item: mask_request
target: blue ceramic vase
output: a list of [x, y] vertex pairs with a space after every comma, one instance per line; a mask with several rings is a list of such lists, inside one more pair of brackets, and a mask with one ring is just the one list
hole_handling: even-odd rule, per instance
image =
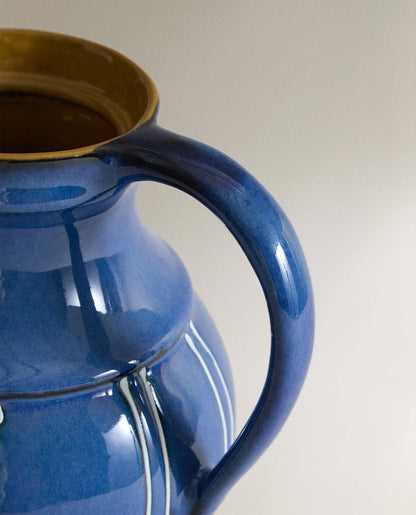
[[[157, 92], [150, 78], [130, 60], [107, 48], [71, 37], [35, 31], [0, 30], [0, 513], [40, 514], [184, 514], [213, 512], [231, 487], [269, 445], [285, 421], [299, 393], [310, 359], [313, 334], [313, 302], [309, 275], [298, 240], [282, 210], [258, 182], [234, 161], [212, 148], [164, 130], [156, 124]], [[181, 189], [203, 203], [227, 225], [252, 264], [267, 298], [272, 336], [269, 370], [259, 402], [242, 432], [235, 438], [233, 426], [233, 390], [226, 353], [211, 319], [193, 290], [187, 272], [174, 252], [142, 225], [135, 208], [136, 191], [142, 181], [157, 181]]]

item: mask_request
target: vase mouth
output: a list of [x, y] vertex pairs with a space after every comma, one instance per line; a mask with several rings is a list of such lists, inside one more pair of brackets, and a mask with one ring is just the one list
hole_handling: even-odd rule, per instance
[[76, 157], [90, 153], [96, 148], [116, 139], [149, 121], [155, 113], [158, 100], [157, 90], [151, 78], [136, 64], [120, 53], [102, 45], [75, 37], [49, 32], [21, 29], [0, 29], [0, 160], [27, 161]]

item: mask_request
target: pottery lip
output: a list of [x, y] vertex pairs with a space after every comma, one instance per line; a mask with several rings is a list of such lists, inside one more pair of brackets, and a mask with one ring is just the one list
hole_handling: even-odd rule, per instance
[[97, 148], [114, 141], [138, 128], [147, 122], [155, 119], [158, 102], [158, 94], [155, 84], [146, 72], [126, 56], [106, 46], [77, 37], [51, 32], [23, 29], [0, 29], [0, 92], [16, 91], [48, 96], [52, 98], [67, 100], [89, 108], [110, 121], [117, 131], [116, 137], [61, 150], [47, 150], [23, 152], [0, 152], [0, 166], [12, 162], [50, 161], [78, 157], [90, 154]]

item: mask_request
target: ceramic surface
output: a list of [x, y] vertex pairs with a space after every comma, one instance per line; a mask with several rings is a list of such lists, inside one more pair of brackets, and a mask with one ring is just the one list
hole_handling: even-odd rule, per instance
[[[29, 31], [0, 31], [0, 95], [21, 92], [27, 95], [33, 81], [37, 95], [70, 99], [104, 116], [109, 105], [120, 114], [108, 120], [127, 120], [125, 128], [112, 122], [118, 136], [73, 148], [34, 150], [14, 139], [18, 151], [0, 148], [0, 388], [0, 512], [48, 514], [105, 513], [181, 514], [213, 512], [229, 489], [269, 445], [285, 421], [299, 393], [310, 360], [313, 332], [313, 299], [307, 267], [295, 233], [279, 206], [253, 177], [231, 159], [212, 148], [161, 129], [156, 122], [156, 89], [144, 72], [123, 57], [103, 47], [72, 38]], [[149, 179], [178, 188], [198, 199], [224, 221], [252, 263], [265, 293], [270, 314], [272, 337], [269, 371], [261, 397], [243, 432], [234, 440], [233, 415], [233, 390], [226, 353], [211, 319], [194, 292], [185, 269], [172, 250], [142, 225], [135, 208], [136, 188]], [[119, 73], [112, 77], [101, 112], [95, 103], [97, 97], [84, 91], [96, 91], [100, 80], [85, 71], [91, 55]], [[68, 61], [63, 69], [51, 56], [56, 46]], [[126, 91], [126, 72], [131, 90], [123, 96], [118, 90]], [[32, 118], [25, 122], [28, 128], [38, 120]]]

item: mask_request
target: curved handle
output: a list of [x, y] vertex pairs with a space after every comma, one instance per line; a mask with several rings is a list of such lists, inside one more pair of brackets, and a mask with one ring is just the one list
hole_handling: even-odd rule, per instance
[[122, 165], [124, 180], [129, 181], [146, 179], [165, 183], [180, 189], [198, 199], [223, 221], [237, 240], [251, 263], [263, 288], [269, 310], [272, 336], [270, 359], [267, 378], [259, 400], [249, 420], [233, 444], [217, 465], [205, 475], [201, 482], [195, 512], [211, 512], [218, 506], [229, 489], [248, 469], [268, 447], [286, 420], [297, 398], [306, 374], [312, 349], [314, 317], [312, 292], [309, 275], [302, 251], [294, 231], [282, 210], [262, 186], [240, 166], [223, 154], [205, 145], [169, 132], [149, 123], [128, 136], [114, 148], [102, 146], [102, 151], [117, 157]]

